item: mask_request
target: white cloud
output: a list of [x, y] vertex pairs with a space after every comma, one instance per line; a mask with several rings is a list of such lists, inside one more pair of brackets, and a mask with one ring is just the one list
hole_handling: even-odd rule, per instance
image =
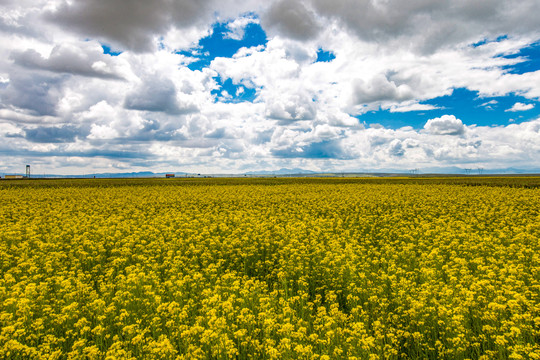
[[143, 82], [133, 91], [127, 94], [124, 103], [126, 109], [155, 112], [162, 112], [170, 114], [180, 114], [198, 111], [196, 105], [187, 103], [185, 104], [179, 104], [177, 96], [177, 90], [174, 84], [170, 79], [156, 76], [149, 78], [145, 78]]
[[517, 102], [512, 106], [513, 107], [504, 111], [511, 112], [525, 111], [528, 110], [535, 108], [533, 104], [526, 104], [518, 102]]
[[101, 125], [93, 124], [91, 130], [90, 135], [87, 137], [90, 139], [99, 139], [104, 140], [117, 138], [119, 136], [118, 132], [114, 129], [107, 125]]
[[409, 100], [412, 96], [412, 92], [409, 86], [405, 84], [398, 85], [393, 81], [389, 80], [384, 74], [378, 74], [372, 78], [367, 82], [361, 79], [356, 79], [353, 83], [353, 104], [360, 104], [383, 101], [398, 101]]
[[465, 127], [460, 119], [458, 119], [453, 115], [444, 115], [439, 118], [436, 118], [428, 120], [424, 127], [427, 132], [434, 135], [461, 135], [465, 132]]
[[11, 56], [15, 64], [31, 69], [39, 69], [49, 71], [55, 73], [60, 73], [107, 79], [123, 79], [122, 73], [123, 71], [122, 66], [126, 64], [120, 60], [104, 55], [101, 46], [95, 42], [82, 42], [78, 43], [63, 43], [58, 45], [53, 48], [46, 59], [34, 49], [29, 49], [22, 52], [14, 51]]
[[276, 96], [267, 100], [266, 116], [269, 118], [284, 121], [310, 120], [314, 120], [317, 111], [315, 103], [311, 99], [306, 93], [301, 93], [293, 95], [289, 93], [284, 93], [283, 96]]
[[404, 156], [405, 152], [405, 150], [402, 143], [399, 139], [395, 139], [390, 142], [389, 147], [389, 153], [391, 156], [398, 157]]
[[484, 109], [489, 110], [493, 110], [494, 108], [493, 106], [499, 103], [498, 102], [497, 100], [491, 100], [489, 101], [484, 103], [479, 106], [486, 108]]
[[[454, 89], [465, 88], [487, 97], [514, 93], [533, 101], [540, 99], [540, 71], [518, 74], [504, 70], [527, 59], [507, 56], [538, 40], [537, 1], [524, 1], [516, 4], [495, 0], [486, 2], [386, 1], [356, 2], [352, 0], [254, 1], [158, 0], [149, 5], [135, 2], [26, 0], [1, 4], [0, 41], [3, 54], [0, 66], [0, 148], [11, 151], [10, 163], [32, 158], [48, 167], [80, 172], [80, 167], [105, 169], [170, 167], [188, 171], [221, 172], [288, 167], [347, 170], [459, 166], [473, 162], [482, 166], [539, 165], [538, 120], [500, 127], [467, 126], [476, 119], [458, 119], [451, 114], [432, 119], [419, 113], [427, 121], [423, 129], [371, 127], [364, 129], [362, 113], [382, 109], [394, 113], [431, 111], [438, 108], [423, 101], [451, 94]], [[208, 68], [193, 72], [185, 66], [194, 60], [176, 50], [205, 51], [197, 46], [199, 39], [210, 34], [215, 21], [227, 24], [229, 39], [243, 39], [247, 25], [258, 23], [258, 17], [270, 40], [265, 45], [240, 49], [233, 58], [215, 58]], [[235, 103], [216, 102], [215, 91], [232, 98], [245, 91], [255, 91], [255, 102]], [[240, 86], [228, 95], [217, 85], [216, 76]], [[336, 58], [329, 62], [316, 62], [318, 49], [332, 52]], [[124, 52], [119, 56], [103, 55], [102, 43]], [[525, 111], [535, 105], [516, 103], [511, 111]], [[484, 107], [495, 105], [494, 101], [485, 101]], [[7, 166], [3, 156], [0, 166]], [[495, 40], [503, 33], [507, 38]]]
[[418, 111], [427, 111], [439, 109], [441, 108], [428, 104], [411, 103], [411, 104], [398, 105], [394, 105], [390, 107], [390, 112], [395, 113]]
[[226, 25], [229, 32], [225, 33], [225, 38], [236, 40], [243, 40], [245, 33], [245, 28], [250, 24], [258, 24], [259, 22], [257, 18], [251, 17], [239, 17], [234, 20]]

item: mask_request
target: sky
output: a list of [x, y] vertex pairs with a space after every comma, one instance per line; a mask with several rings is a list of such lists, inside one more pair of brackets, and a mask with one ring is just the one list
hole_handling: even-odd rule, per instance
[[287, 168], [326, 172], [444, 172], [463, 173], [473, 171], [540, 172], [540, 0], [304, 0], [235, 1], [231, 0], [0, 0], [0, 143], [0, 174], [23, 173], [28, 163], [34, 174], [82, 174], [138, 171], [235, 174]]

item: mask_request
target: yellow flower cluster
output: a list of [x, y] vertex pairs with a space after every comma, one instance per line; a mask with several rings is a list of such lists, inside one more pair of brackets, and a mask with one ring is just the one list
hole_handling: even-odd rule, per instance
[[414, 181], [398, 183], [320, 180], [241, 181], [175, 180], [25, 182], [23, 186], [0, 185], [0, 359], [438, 359], [540, 359], [540, 188], [509, 185], [509, 180], [465, 186], [461, 184]]

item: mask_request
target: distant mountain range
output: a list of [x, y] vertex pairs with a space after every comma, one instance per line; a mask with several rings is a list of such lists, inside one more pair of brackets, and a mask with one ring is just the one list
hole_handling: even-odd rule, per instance
[[[540, 169], [519, 169], [515, 168], [495, 169], [470, 168], [448, 167], [443, 168], [427, 168], [415, 170], [402, 170], [398, 171], [390, 169], [380, 169], [375, 172], [362, 171], [354, 172], [320, 172], [298, 168], [282, 168], [278, 170], [269, 170], [251, 171], [240, 174], [208, 174], [177, 172], [163, 172], [157, 173], [149, 171], [113, 173], [90, 173], [78, 175], [37, 174], [32, 174], [32, 178], [133, 178], [155, 178], [164, 177], [169, 173], [175, 174], [176, 177], [193, 176], [209, 176], [224, 177], [229, 176], [233, 177], [244, 176], [292, 176], [296, 175], [305, 176], [315, 175], [340, 176], [345, 174], [349, 175], [368, 176], [389, 176], [414, 175], [418, 176], [427, 175], [487, 175], [491, 174], [498, 175], [507, 175], [540, 174]], [[14, 174], [12, 173], [0, 173], [2, 178], [7, 174]]]
[[285, 168], [280, 168], [282, 169], [270, 171], [264, 170], [258, 171], [254, 171], [246, 172], [245, 175], [284, 175], [303, 174], [316, 174], [317, 172], [309, 170], [306, 170], [298, 168], [289, 169]]
[[95, 176], [97, 178], [133, 178], [154, 177], [165, 177], [165, 175], [171, 173], [177, 176], [185, 175], [187, 173], [179, 172], [156, 173], [148, 171], [140, 172], [118, 173], [103, 173], [86, 175], [81, 177], [91, 177]]

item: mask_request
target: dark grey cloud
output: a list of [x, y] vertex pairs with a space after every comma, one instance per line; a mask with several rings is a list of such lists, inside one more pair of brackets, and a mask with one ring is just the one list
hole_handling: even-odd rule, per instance
[[22, 73], [14, 71], [10, 75], [10, 80], [8, 86], [0, 90], [0, 107], [10, 107], [14, 106], [23, 109], [29, 110], [32, 115], [45, 116], [56, 116], [56, 107], [58, 102], [62, 96], [64, 77], [57, 75], [52, 76], [36, 73]]
[[407, 1], [391, 0], [383, 2], [376, 2], [369, 0], [336, 0], [331, 2], [323, 0], [312, 0], [311, 2], [316, 10], [322, 15], [335, 18], [344, 23], [361, 37], [368, 40], [373, 40], [388, 36], [392, 37], [400, 35], [405, 31], [409, 32], [412, 28], [426, 24], [426, 18], [430, 18], [431, 14], [442, 8], [446, 2], [427, 0], [417, 0]]
[[177, 93], [175, 85], [170, 79], [162, 78], [147, 78], [141, 85], [125, 97], [124, 107], [127, 109], [155, 112], [163, 112], [169, 114], [184, 114], [196, 111], [196, 107], [189, 104], [180, 106], [176, 97]]
[[208, 0], [164, 0], [142, 1], [108, 0], [75, 0], [69, 2], [65, 2], [53, 12], [49, 12], [46, 16], [49, 20], [64, 27], [70, 31], [75, 31], [84, 36], [92, 36], [108, 40], [125, 48], [140, 52], [149, 51], [155, 49], [154, 37], [163, 34], [173, 25], [180, 28], [192, 25], [204, 18], [214, 16], [209, 6], [212, 1]]
[[309, 0], [308, 2], [319, 16], [333, 19], [344, 25], [362, 39], [380, 43], [403, 39], [395, 44], [410, 47], [424, 53], [430, 53], [439, 48], [465, 41], [474, 41], [478, 36], [495, 37], [504, 34], [538, 33], [538, 24], [537, 15], [540, 11], [540, 2], [535, 0], [515, 2], [500, 0], [484, 0], [476, 1], [458, 0], [452, 1], [418, 0], [405, 1], [399, 0], [378, 1], [366, 0]]
[[82, 138], [86, 137], [89, 133], [89, 130], [80, 128], [70, 125], [64, 125], [66, 126], [54, 127], [48, 127], [42, 126], [34, 128], [25, 129], [25, 139], [31, 142], [42, 143], [65, 143], [74, 142], [77, 137]]
[[100, 52], [96, 52], [95, 49], [83, 49], [67, 45], [59, 45], [54, 47], [49, 57], [45, 58], [33, 49], [29, 49], [23, 52], [15, 52], [11, 54], [11, 59], [18, 65], [31, 69], [36, 69], [45, 70], [58, 73], [62, 73], [107, 79], [121, 79], [121, 76], [115, 74], [109, 59]]
[[321, 27], [316, 18], [316, 14], [310, 10], [300, 1], [281, 0], [273, 3], [264, 15], [262, 19], [263, 26], [273, 29], [286, 37], [298, 40], [307, 40], [316, 37], [320, 31]]

